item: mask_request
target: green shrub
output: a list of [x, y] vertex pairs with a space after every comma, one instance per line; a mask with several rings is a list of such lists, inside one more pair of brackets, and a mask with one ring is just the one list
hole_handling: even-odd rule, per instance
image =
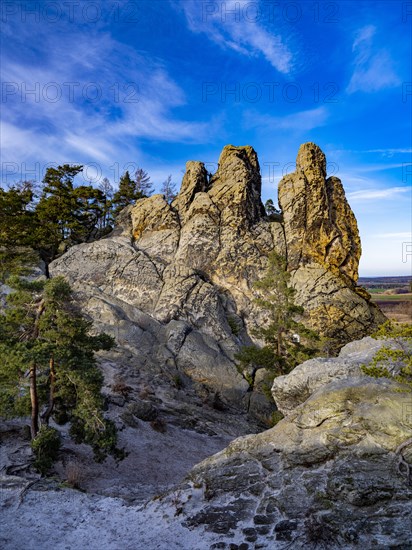
[[278, 410], [277, 410], [273, 412], [270, 419], [270, 424], [272, 427], [274, 426], [284, 418], [284, 415]]
[[235, 317], [230, 315], [227, 317], [227, 321], [232, 332], [235, 336], [238, 336], [240, 332], [240, 327]]
[[178, 374], [177, 374], [173, 376], [173, 382], [175, 386], [178, 390], [182, 389], [184, 387], [184, 383], [180, 375]]
[[[369, 365], [363, 365], [361, 368], [365, 375], [377, 378], [393, 378], [398, 382], [404, 386], [406, 391], [412, 391], [412, 326], [405, 324], [397, 324], [387, 321], [372, 335], [375, 338], [394, 341], [396, 345], [396, 349], [388, 346], [384, 346], [377, 351]], [[390, 371], [390, 367], [398, 367], [398, 374], [392, 375]]]
[[72, 420], [72, 424], [69, 432], [71, 436], [76, 443], [80, 443], [84, 442], [92, 447], [94, 454], [94, 458], [96, 462], [103, 462], [109, 453], [112, 455], [116, 461], [124, 459], [128, 453], [123, 449], [117, 448], [117, 431], [114, 422], [108, 419], [103, 419], [102, 425], [100, 430], [93, 431], [87, 430], [87, 426], [79, 419], [74, 417]]
[[60, 439], [59, 432], [53, 428], [46, 426], [42, 426], [39, 431], [36, 437], [33, 439], [31, 444], [35, 457], [34, 465], [37, 471], [43, 475], [47, 474], [55, 461], [57, 460], [61, 444]]

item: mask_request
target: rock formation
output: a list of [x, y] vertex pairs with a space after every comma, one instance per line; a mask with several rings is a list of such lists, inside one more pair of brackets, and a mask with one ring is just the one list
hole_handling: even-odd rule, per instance
[[[96, 242], [75, 246], [50, 266], [51, 275], [64, 274], [76, 290], [86, 309], [99, 328], [114, 335], [122, 349], [133, 356], [126, 360], [140, 376], [182, 377], [198, 391], [205, 391], [253, 412], [262, 419], [269, 416], [273, 407], [260, 393], [252, 392], [236, 368], [234, 355], [240, 346], [251, 343], [251, 329], [262, 322], [262, 313], [255, 304], [254, 282], [264, 275], [268, 254], [273, 250], [287, 256], [293, 283], [297, 290], [297, 301], [305, 307], [308, 322], [339, 345], [366, 334], [384, 319], [382, 314], [369, 300], [367, 293], [356, 286], [360, 244], [356, 221], [346, 201], [341, 183], [337, 178], [326, 178], [325, 156], [315, 144], [307, 143], [299, 149], [296, 172], [285, 177], [279, 184], [279, 198], [283, 213], [283, 221], [266, 217], [261, 200], [261, 179], [257, 155], [251, 147], [226, 146], [222, 151], [217, 172], [210, 179], [202, 162], [188, 162], [180, 193], [170, 206], [160, 194], [139, 200], [119, 217], [119, 226], [111, 236]], [[121, 375], [129, 376], [126, 365]]]
[[312, 263], [322, 266], [325, 270], [343, 278], [348, 285], [354, 288], [358, 278], [358, 266], [361, 253], [360, 241], [356, 219], [347, 202], [341, 181], [335, 177], [326, 178], [326, 157], [319, 147], [312, 143], [306, 143], [300, 147], [296, 162], [296, 171], [284, 177], [279, 184], [279, 201], [283, 214], [287, 246], [289, 269], [294, 270]]
[[381, 340], [377, 340], [366, 336], [363, 340], [350, 343], [344, 346], [336, 358], [315, 358], [298, 365], [289, 375], [276, 377], [273, 382], [272, 393], [279, 410], [286, 415], [305, 401], [320, 388], [331, 382], [351, 377], [357, 379], [363, 376], [360, 365], [369, 363], [375, 354], [385, 343]]
[[[236, 439], [227, 448], [197, 465], [180, 484], [141, 507], [125, 506], [123, 501], [59, 489], [39, 487], [37, 492], [23, 496], [21, 479], [10, 477], [4, 480], [2, 515], [8, 527], [0, 537], [3, 549], [52, 546], [56, 548], [87, 547], [91, 549], [124, 547], [167, 550], [171, 548], [197, 550], [252, 550], [257, 548], [275, 550], [320, 548], [354, 550], [359, 548], [383, 550], [390, 548], [409, 549], [412, 535], [412, 409], [411, 394], [403, 391], [391, 380], [376, 380], [363, 375], [358, 364], [368, 362], [381, 344], [367, 338], [348, 345], [336, 359], [325, 360], [317, 369], [308, 364], [277, 381], [274, 393], [286, 415], [275, 427], [265, 432]], [[297, 402], [295, 389], [303, 380], [302, 372], [309, 391]], [[169, 450], [167, 446], [163, 467], [168, 468]]]
[[[369, 361], [382, 344], [369, 337], [357, 342], [347, 342], [366, 335], [385, 319], [365, 291], [357, 286], [357, 271], [361, 248], [356, 222], [338, 178], [327, 178], [325, 156], [317, 146], [308, 142], [299, 149], [295, 172], [283, 178], [278, 187], [282, 216], [266, 216], [261, 200], [261, 179], [257, 155], [251, 147], [224, 147], [217, 172], [210, 178], [202, 162], [188, 162], [180, 193], [170, 206], [160, 194], [138, 201], [120, 214], [117, 227], [107, 238], [75, 246], [49, 266], [51, 275], [65, 275], [97, 330], [104, 330], [116, 338], [117, 348], [100, 354], [108, 413], [118, 428], [120, 442], [130, 453], [123, 462], [93, 465], [89, 450], [77, 449], [63, 429], [63, 454], [55, 472], [65, 479], [66, 460], [73, 456], [87, 475], [83, 488], [111, 498], [62, 489], [52, 480], [40, 480], [36, 486], [19, 477], [29, 452], [28, 442], [16, 442], [17, 426], [4, 427], [0, 467], [5, 474], [0, 495], [3, 519], [9, 527], [0, 533], [2, 548], [51, 547], [123, 548], [218, 550], [337, 548], [410, 548], [412, 525], [412, 397], [391, 380], [373, 380], [362, 373], [360, 365]], [[253, 328], [263, 323], [265, 315], [256, 304], [254, 282], [263, 277], [271, 250], [286, 256], [299, 303], [305, 307], [306, 321], [342, 348], [337, 358], [309, 360], [273, 382], [272, 395], [285, 418], [268, 431], [255, 435], [271, 417], [276, 405], [264, 396], [264, 376], [257, 377], [253, 389], [237, 370], [234, 355], [242, 346], [252, 343]], [[171, 490], [169, 486], [197, 461], [228, 444], [229, 440], [245, 433], [218, 453], [195, 466], [181, 483]], [[156, 497], [142, 506], [135, 504], [157, 493]]]
[[[315, 547], [336, 548], [407, 548], [412, 534], [412, 479], [409, 472], [412, 459], [412, 408], [410, 392], [399, 392], [397, 384], [387, 380], [377, 380], [364, 376], [359, 369], [359, 364], [368, 362], [381, 344], [369, 338], [353, 343], [336, 359], [327, 360], [317, 369], [310, 365], [302, 365], [310, 392], [302, 392], [301, 403], [293, 407], [291, 400], [285, 401], [285, 394], [302, 381], [301, 373], [294, 371], [276, 382], [273, 392], [286, 417], [273, 428], [263, 433], [237, 439], [223, 451], [196, 466], [187, 477], [179, 495], [181, 510], [181, 524], [187, 528], [219, 534], [219, 545], [209, 548], [230, 548], [233, 542], [240, 548], [293, 548], [299, 549]], [[339, 362], [340, 377], [333, 377]], [[160, 507], [171, 501], [169, 494]], [[323, 372], [323, 382], [319, 384], [319, 376]]]
[[[358, 266], [361, 253], [361, 246], [356, 219], [346, 199], [341, 181], [335, 177], [326, 178], [326, 159], [319, 147], [312, 143], [306, 143], [300, 147], [296, 163], [296, 171], [282, 179], [279, 184], [279, 203], [282, 208], [285, 232], [288, 266], [293, 275], [293, 282], [298, 291], [298, 300], [305, 308], [313, 325], [326, 335], [337, 339], [342, 343], [352, 340], [365, 332], [363, 328], [383, 318], [369, 301], [368, 292], [356, 285], [358, 277]], [[365, 299], [368, 303], [368, 311], [365, 310]]]

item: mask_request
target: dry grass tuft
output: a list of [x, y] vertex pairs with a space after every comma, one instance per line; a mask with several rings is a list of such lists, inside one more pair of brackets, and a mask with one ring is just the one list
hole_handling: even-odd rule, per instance
[[161, 433], [165, 433], [167, 430], [167, 425], [165, 421], [159, 418], [156, 418], [150, 422], [150, 424], [153, 430], [154, 430]]
[[74, 489], [82, 489], [82, 484], [85, 478], [84, 469], [77, 461], [71, 461], [67, 463], [65, 470], [67, 483]]
[[132, 390], [133, 388], [129, 386], [124, 382], [120, 380], [119, 380], [111, 386], [113, 392], [121, 395], [125, 398], [127, 398]]

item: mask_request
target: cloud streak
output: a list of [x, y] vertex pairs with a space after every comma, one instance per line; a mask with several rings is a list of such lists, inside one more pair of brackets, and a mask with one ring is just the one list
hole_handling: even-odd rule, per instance
[[384, 156], [391, 157], [397, 154], [412, 154], [412, 148], [408, 148], [391, 148], [369, 149], [365, 150], [345, 149], [338, 149], [334, 150], [334, 153], [342, 153], [371, 154], [380, 154]]
[[352, 46], [352, 50], [355, 56], [353, 65], [354, 69], [349, 83], [347, 87], [347, 93], [351, 94], [357, 92], [371, 93], [396, 86], [401, 82], [394, 69], [394, 63], [392, 58], [387, 50], [383, 48], [377, 49], [374, 45], [374, 41], [377, 30], [373, 25], [368, 25], [358, 30]]
[[125, 44], [116, 41], [108, 32], [88, 30], [66, 30], [64, 42], [50, 26], [39, 28], [37, 50], [34, 55], [25, 36], [20, 54], [4, 55], [1, 74], [3, 86], [8, 83], [10, 92], [3, 102], [3, 124], [1, 136], [2, 163], [16, 162], [20, 163], [78, 162], [82, 163], [93, 162], [111, 164], [116, 161], [139, 161], [139, 147], [143, 140], [154, 140], [173, 143], [194, 143], [211, 139], [216, 129], [215, 121], [186, 120], [174, 112], [176, 108], [184, 106], [187, 101], [184, 91], [172, 78], [160, 60], [153, 60]]
[[[293, 64], [292, 52], [279, 33], [273, 34], [266, 30], [261, 22], [259, 17], [248, 14], [248, 10], [253, 4], [247, 0], [220, 0], [212, 2], [199, 2], [195, 0], [185, 0], [181, 3], [172, 2], [176, 8], [183, 11], [189, 28], [193, 33], [204, 33], [211, 40], [223, 48], [233, 50], [240, 54], [250, 58], [262, 56], [280, 73], [287, 74], [292, 70]], [[264, 4], [257, 2], [253, 3], [260, 11], [264, 9]]]
[[390, 187], [392, 188], [380, 189], [367, 189], [350, 192], [346, 195], [350, 201], [364, 201], [388, 199], [398, 199], [399, 196], [412, 191], [412, 187]]
[[326, 124], [329, 117], [328, 109], [322, 106], [318, 108], [300, 111], [284, 116], [276, 116], [262, 115], [252, 111], [245, 113], [244, 120], [245, 125], [249, 128], [265, 128], [273, 131], [284, 130], [296, 130], [300, 132], [304, 131], [308, 131]]

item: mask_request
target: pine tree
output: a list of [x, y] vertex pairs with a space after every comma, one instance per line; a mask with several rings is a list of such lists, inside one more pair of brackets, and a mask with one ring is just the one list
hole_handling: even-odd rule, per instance
[[78, 223], [76, 230], [73, 230], [70, 237], [70, 244], [74, 244], [82, 242], [87, 242], [93, 235], [97, 234], [97, 230], [104, 215], [106, 200], [104, 193], [99, 189], [94, 189], [91, 185], [87, 186], [83, 185], [73, 189], [74, 200], [75, 199], [76, 210], [71, 213]]
[[74, 179], [84, 168], [79, 165], [64, 165], [57, 168], [49, 168], [46, 172], [43, 182], [43, 191], [35, 210], [35, 214], [37, 221], [37, 229], [34, 236], [35, 246], [40, 251], [42, 258], [47, 264], [70, 246], [87, 241], [97, 234], [97, 229], [104, 212], [106, 198], [102, 190], [94, 188], [90, 185], [74, 186]]
[[100, 393], [104, 379], [96, 364], [95, 352], [102, 349], [110, 349], [115, 343], [107, 334], [91, 335], [91, 323], [84, 318], [74, 300], [68, 283], [60, 276], [47, 281], [30, 281], [15, 277], [7, 282], [16, 290], [8, 298], [8, 306], [0, 319], [0, 414], [7, 417], [31, 415], [31, 426], [32, 440], [37, 438], [40, 425], [47, 426], [52, 415], [58, 422], [71, 421], [71, 433], [77, 442], [86, 442], [92, 446], [98, 459], [103, 459], [109, 452], [117, 456], [119, 452], [116, 446], [116, 433], [113, 423], [103, 417], [103, 399]]
[[75, 234], [81, 232], [81, 223], [76, 217], [77, 203], [74, 191], [73, 181], [76, 175], [82, 171], [82, 166], [78, 165], [64, 165], [57, 168], [49, 168], [46, 172], [43, 182], [44, 186], [40, 200], [36, 208], [36, 212], [39, 223], [39, 227], [36, 237], [37, 242], [41, 249], [43, 258], [48, 262], [53, 260], [59, 252], [62, 244], [69, 240], [73, 233]]
[[114, 215], [116, 216], [127, 206], [134, 203], [137, 200], [143, 197], [143, 193], [142, 193], [136, 189], [136, 182], [132, 180], [128, 171], [126, 171], [124, 175], [120, 179], [119, 186], [119, 190], [113, 195]]
[[177, 194], [176, 188], [176, 184], [172, 182], [172, 177], [170, 174], [165, 181], [163, 183], [161, 189], [161, 193], [164, 195], [165, 199], [169, 204], [176, 198]]
[[142, 197], [149, 197], [153, 192], [153, 185], [151, 181], [150, 177], [147, 172], [141, 168], [138, 168], [135, 173], [136, 191], [140, 193]]
[[286, 260], [273, 251], [269, 256], [267, 272], [263, 278], [255, 284], [255, 288], [260, 291], [261, 296], [255, 301], [267, 314], [267, 320], [266, 324], [253, 331], [253, 335], [264, 341], [264, 347], [252, 346], [245, 347], [235, 356], [240, 362], [240, 370], [248, 372], [251, 367], [253, 375], [258, 369], [263, 368], [271, 370], [275, 375], [286, 374], [303, 361], [315, 355], [318, 351], [319, 336], [296, 319], [304, 313], [303, 308], [294, 303], [295, 290], [289, 286], [290, 276], [286, 269]]
[[25, 272], [24, 265], [24, 260], [28, 260], [31, 255], [29, 248], [35, 244], [34, 237], [38, 227], [36, 215], [34, 211], [34, 194], [32, 185], [27, 185], [17, 186], [12, 187], [7, 191], [0, 188], [0, 282], [4, 282], [9, 275], [17, 270], [21, 273]]
[[276, 208], [272, 199], [268, 199], [265, 204], [265, 209], [266, 213], [268, 216], [276, 214], [280, 214], [280, 211]]

